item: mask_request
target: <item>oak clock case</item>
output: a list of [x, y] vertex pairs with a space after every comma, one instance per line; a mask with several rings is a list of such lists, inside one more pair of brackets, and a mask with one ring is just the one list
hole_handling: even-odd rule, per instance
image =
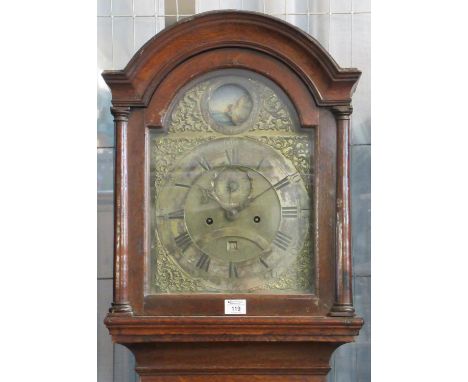
[[310, 244], [311, 166], [313, 155], [313, 134], [299, 131], [297, 115], [291, 103], [280, 89], [266, 78], [244, 70], [223, 70], [208, 74], [184, 87], [176, 97], [165, 121], [166, 129], [161, 133], [152, 133], [150, 141], [151, 161], [150, 165], [151, 213], [151, 293], [309, 293], [313, 291], [313, 255]]
[[[105, 323], [114, 341], [132, 350], [140, 382], [217, 382], [221, 381], [326, 382], [333, 350], [354, 340], [363, 324], [353, 308], [349, 178], [349, 134], [352, 96], [361, 73], [357, 69], [340, 67], [318, 42], [305, 33], [279, 19], [252, 12], [226, 11], [196, 15], [170, 26], [147, 42], [123, 70], [102, 73], [111, 90], [115, 128], [114, 297]], [[225, 314], [225, 300], [246, 300], [246, 311], [241, 315]]]

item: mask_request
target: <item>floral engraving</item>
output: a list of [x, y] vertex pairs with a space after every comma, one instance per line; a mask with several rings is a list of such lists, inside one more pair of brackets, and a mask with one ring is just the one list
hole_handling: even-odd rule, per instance
[[212, 131], [202, 116], [201, 107], [201, 102], [204, 95], [209, 86], [209, 82], [204, 82], [187, 91], [174, 109], [171, 116], [169, 131], [172, 133], [176, 133], [190, 131], [195, 132]]

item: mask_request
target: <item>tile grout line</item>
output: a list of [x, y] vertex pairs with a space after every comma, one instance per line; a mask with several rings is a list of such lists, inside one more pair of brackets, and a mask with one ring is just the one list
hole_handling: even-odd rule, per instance
[[132, 0], [132, 17], [133, 35], [133, 43], [132, 56], [135, 52], [135, 17], [135, 0]]
[[[283, 13], [267, 13], [264, 10], [263, 13], [272, 16], [285, 16], [286, 14], [296, 16], [322, 15], [352, 15], [371, 14], [371, 12], [364, 12], [366, 11], [360, 12], [299, 12], [287, 13], [286, 11]], [[144, 17], [165, 17], [170, 16], [174, 17], [181, 16], [185, 17], [192, 16], [203, 12], [196, 11], [195, 13], [188, 14], [167, 14], [161, 15], [158, 13], [149, 14], [141, 15], [112, 15], [114, 14], [108, 15], [98, 15], [97, 18], [104, 18], [109, 17], [114, 18], [133, 17], [137, 18]], [[218, 9], [223, 10], [224, 9]]]
[[114, 20], [112, 15], [113, 13], [113, 0], [111, 0], [111, 39], [111, 48], [112, 54], [111, 52], [112, 58], [112, 69], [116, 68], [115, 67], [114, 60]]

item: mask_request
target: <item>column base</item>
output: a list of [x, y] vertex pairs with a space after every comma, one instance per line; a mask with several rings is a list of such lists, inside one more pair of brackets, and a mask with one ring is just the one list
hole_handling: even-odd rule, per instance
[[133, 310], [130, 304], [126, 303], [111, 303], [111, 307], [108, 312], [114, 315], [133, 315]]
[[352, 304], [334, 304], [330, 311], [328, 315], [332, 317], [354, 317], [355, 315], [355, 310]]

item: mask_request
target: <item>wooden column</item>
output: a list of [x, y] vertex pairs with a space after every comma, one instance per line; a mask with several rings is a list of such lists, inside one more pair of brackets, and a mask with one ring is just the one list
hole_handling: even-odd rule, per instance
[[337, 168], [336, 175], [337, 179], [336, 202], [336, 221], [335, 244], [335, 301], [329, 316], [351, 317], [355, 315], [355, 311], [353, 306], [352, 283], [351, 223], [350, 222], [350, 161], [349, 142], [350, 116], [352, 112], [352, 105], [333, 107], [332, 110], [336, 119], [337, 131]]
[[132, 314], [132, 308], [130, 305], [128, 297], [128, 159], [127, 140], [128, 118], [130, 114], [130, 107], [112, 107], [111, 111], [114, 117], [115, 127], [115, 163], [114, 192], [114, 263], [114, 294], [112, 306], [109, 311], [114, 314], [123, 314], [127, 315]]

